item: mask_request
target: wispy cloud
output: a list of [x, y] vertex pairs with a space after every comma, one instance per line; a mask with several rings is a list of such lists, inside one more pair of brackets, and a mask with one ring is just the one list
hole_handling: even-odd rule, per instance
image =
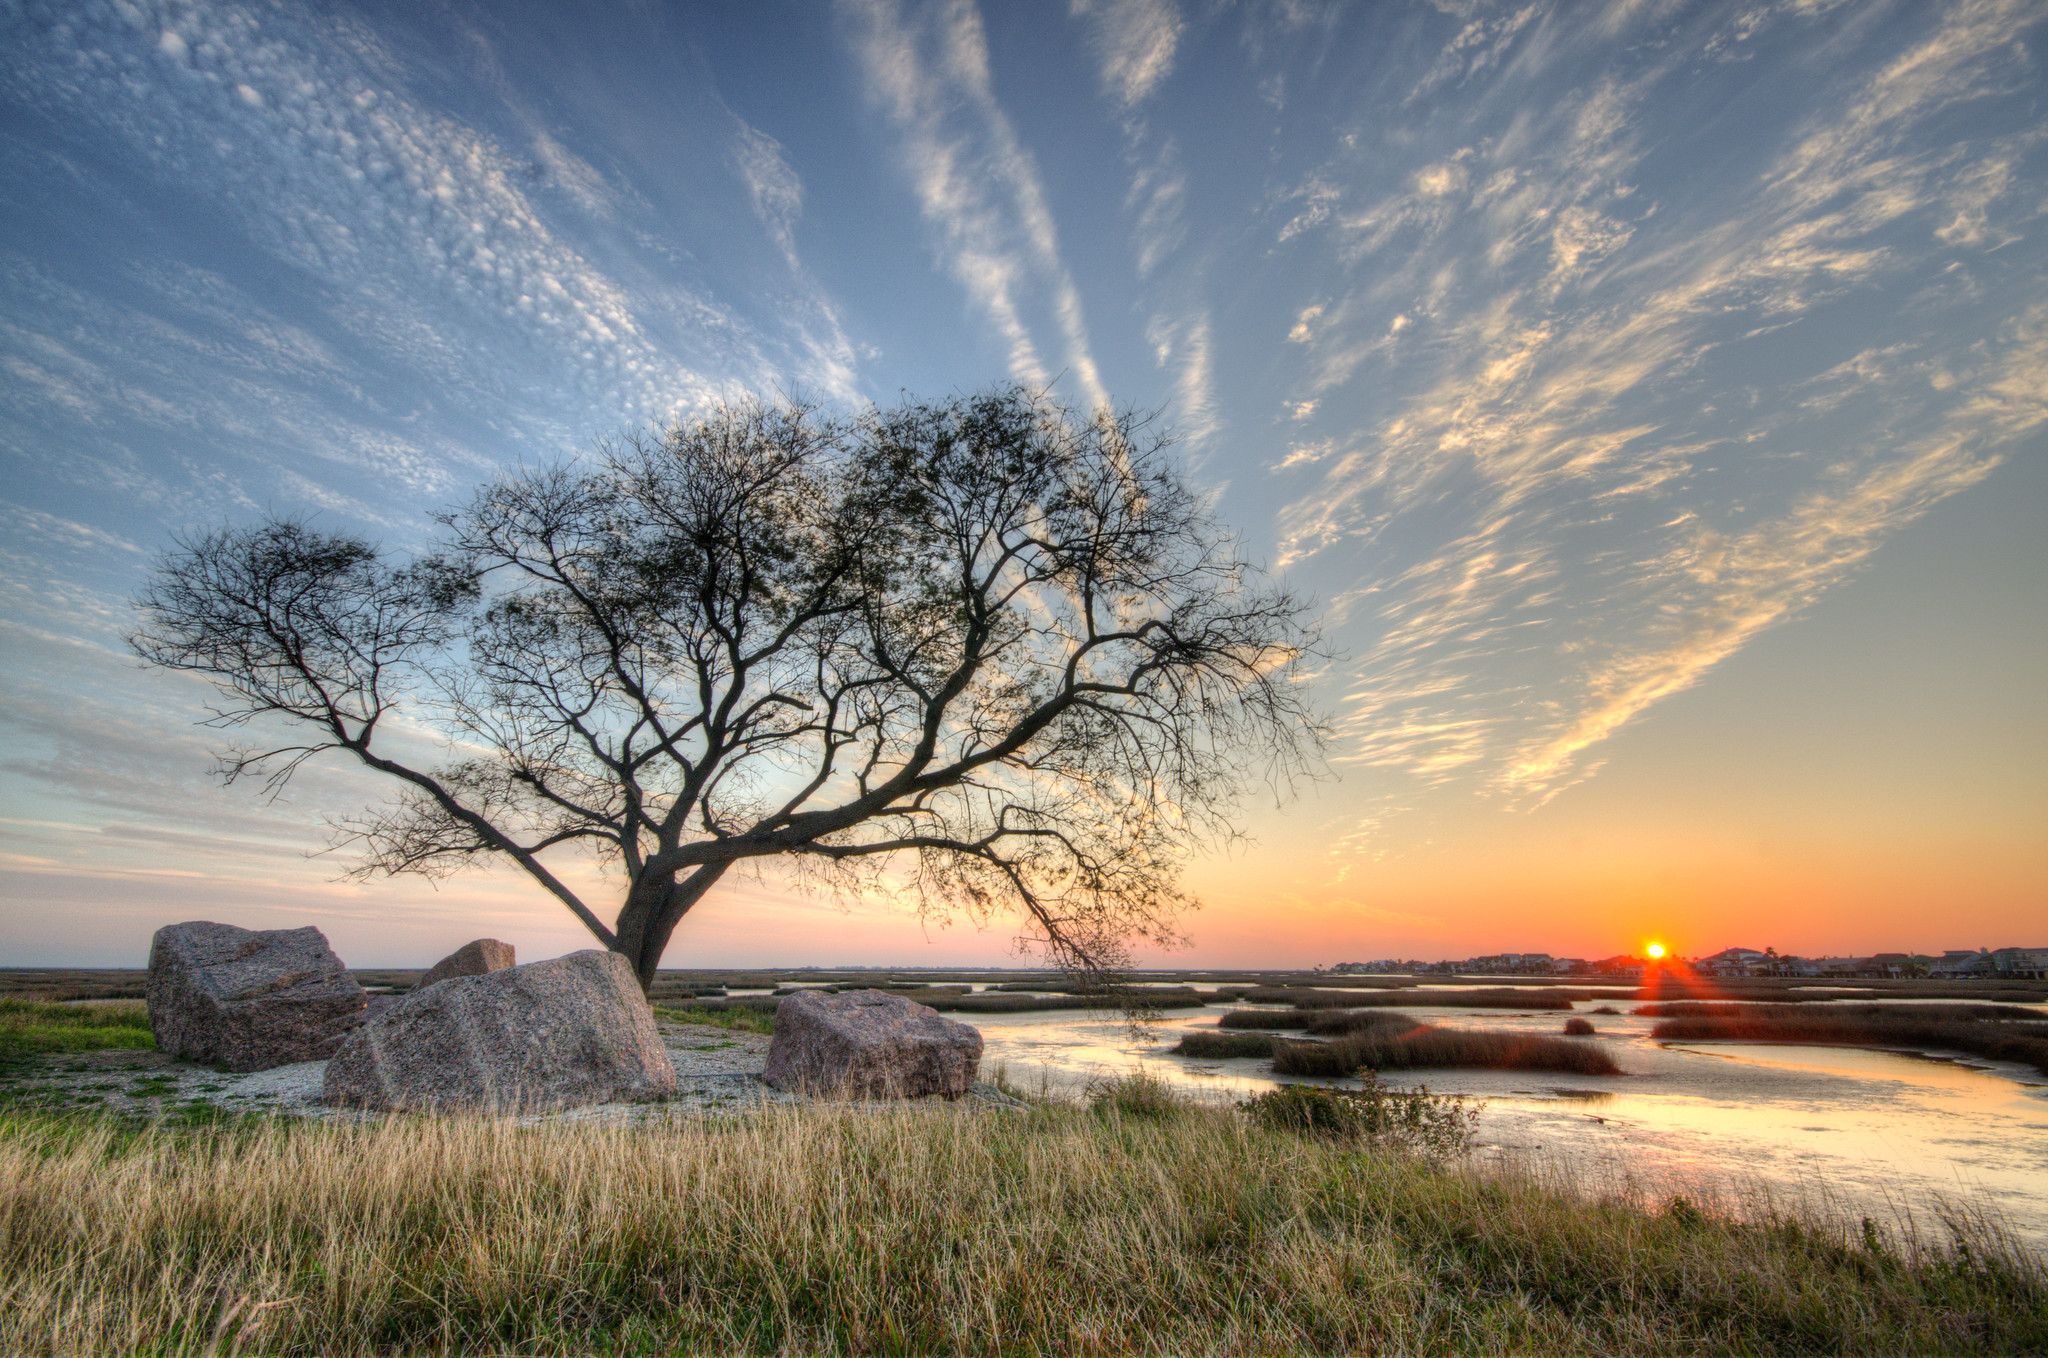
[[813, 359], [812, 380], [820, 382], [829, 395], [847, 401], [857, 397], [854, 349], [845, 333], [837, 308], [803, 262], [796, 245], [796, 227], [802, 213], [804, 196], [801, 181], [785, 157], [780, 142], [741, 120], [734, 139], [732, 157], [736, 169], [746, 187], [753, 209], [804, 295], [804, 306], [820, 333], [804, 328], [804, 342]]
[[[1587, 774], [1601, 741], [1827, 591], [1933, 503], [1982, 481], [2009, 442], [2041, 423], [2040, 314], [1980, 310], [1944, 321], [1977, 332], [1970, 360], [1932, 360], [1904, 341], [1847, 362], [1763, 360], [1787, 325], [1809, 336], [1855, 298], [1911, 293], [1938, 313], [1955, 286], [1937, 256], [2016, 240], [2015, 170], [2039, 132], [1958, 134], [1940, 115], [1963, 102], [2014, 95], [2034, 73], [2016, 43], [2045, 17], [2037, 5], [1984, 0], [1944, 6], [1890, 55], [1818, 100], [1810, 117], [1717, 196], [1644, 192], [1658, 101], [1700, 53], [1687, 42], [1737, 43], [1758, 28], [1684, 34], [1647, 63], [1608, 60], [1604, 79], [1551, 101], [1505, 98], [1454, 145], [1417, 158], [1395, 186], [1350, 149], [1275, 200], [1274, 241], [1284, 249], [1326, 249], [1352, 280], [1304, 308], [1292, 335], [1307, 359], [1293, 408], [1342, 416], [1365, 371], [1421, 384], [1418, 392], [1360, 428], [1303, 443], [1282, 465], [1324, 468], [1283, 515], [1285, 558], [1298, 566], [1339, 550], [1382, 583], [1340, 595], [1339, 608], [1369, 635], [1346, 706], [1347, 758], [1433, 782], [1456, 778], [1536, 800]], [[1491, 80], [1522, 93], [1643, 17], [1564, 5], [1474, 13], [1418, 90]], [[1812, 17], [1781, 5], [1758, 13], [1787, 26]]]
[[912, 7], [895, 0], [840, 0], [849, 36], [872, 98], [901, 140], [901, 155], [926, 219], [937, 231], [945, 264], [994, 327], [1007, 350], [1010, 370], [1021, 381], [1042, 385], [1053, 377], [1033, 323], [1048, 323], [1058, 338], [1057, 358], [1091, 406], [1108, 404], [1091, 350], [1080, 293], [1061, 255], [1059, 236], [1037, 167], [994, 95], [982, 18], [971, 0], [944, 0]]
[[1127, 111], [1145, 101], [1172, 72], [1185, 20], [1172, 0], [1071, 0], [1071, 13], [1089, 19], [1104, 90]]

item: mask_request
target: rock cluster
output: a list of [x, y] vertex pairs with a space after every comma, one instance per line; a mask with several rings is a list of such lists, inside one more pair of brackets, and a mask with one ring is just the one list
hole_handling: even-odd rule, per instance
[[326, 1070], [323, 1095], [325, 1102], [371, 1108], [494, 1113], [535, 1111], [664, 1097], [676, 1091], [676, 1073], [630, 963], [621, 954], [590, 950], [551, 960], [447, 979], [415, 989], [367, 1022], [341, 1046]]
[[785, 997], [777, 1007], [774, 1036], [763, 1080], [777, 1089], [819, 1096], [868, 1099], [940, 1096], [954, 1100], [972, 1087], [984, 1043], [977, 1028], [946, 1018], [928, 1006], [871, 988], [833, 994], [808, 990]]
[[514, 945], [486, 938], [471, 941], [442, 959], [426, 972], [414, 989], [419, 989], [453, 977], [479, 975], [509, 968], [516, 964]]
[[258, 932], [213, 922], [193, 921], [163, 927], [153, 938], [146, 984], [148, 1018], [160, 1050], [189, 1061], [216, 1063], [239, 1073], [328, 1058], [362, 1022], [366, 996], [316, 927]]

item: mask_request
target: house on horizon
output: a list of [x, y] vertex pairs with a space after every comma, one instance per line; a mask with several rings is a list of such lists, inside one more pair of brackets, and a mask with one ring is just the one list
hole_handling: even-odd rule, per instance
[[1748, 976], [1763, 973], [1777, 960], [1774, 954], [1748, 948], [1732, 947], [1698, 960], [1694, 969], [1706, 974], [1718, 976]]

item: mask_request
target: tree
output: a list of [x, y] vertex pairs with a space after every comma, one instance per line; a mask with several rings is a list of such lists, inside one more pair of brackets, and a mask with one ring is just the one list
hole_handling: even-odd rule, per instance
[[[1172, 468], [1164, 439], [1131, 414], [1081, 419], [1022, 389], [1002, 388], [971, 397], [835, 417], [800, 403], [743, 401], [695, 422], [605, 444], [582, 461], [504, 475], [450, 515], [435, 552], [396, 562], [365, 541], [288, 518], [181, 538], [155, 564], [130, 644], [150, 663], [207, 676], [221, 695], [210, 723], [295, 733], [221, 754], [224, 781], [260, 776], [274, 794], [308, 758], [338, 754], [396, 780], [397, 799], [337, 826], [364, 853], [357, 872], [441, 874], [488, 859], [509, 859], [565, 905], [648, 985], [678, 922], [733, 868], [779, 858], [844, 889], [897, 885], [929, 912], [1022, 910], [1026, 937], [1059, 965], [1097, 974], [1118, 967], [1132, 938], [1170, 940], [1181, 907], [1177, 865], [1191, 839], [1229, 834], [1240, 791], [1258, 776], [1282, 787], [1315, 755], [1323, 732], [1298, 682], [1317, 641], [1299, 599], [1263, 581]], [[610, 926], [550, 866], [578, 848], [597, 851], [623, 880], [623, 899]], [[441, 749], [420, 759], [424, 731]]]

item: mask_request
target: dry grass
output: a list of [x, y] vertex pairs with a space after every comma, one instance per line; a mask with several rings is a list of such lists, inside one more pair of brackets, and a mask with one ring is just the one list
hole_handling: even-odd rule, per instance
[[1166, 1104], [1129, 1113], [1115, 1100], [999, 1116], [917, 1106], [879, 1114], [812, 1106], [639, 1129], [426, 1119], [133, 1133], [110, 1123], [0, 1121], [0, 1350], [10, 1354], [819, 1353], [1897, 1353], [2034, 1351], [2048, 1344], [2048, 1291], [2039, 1262], [1986, 1237], [1951, 1247], [1779, 1220], [1745, 1226], [1704, 1214], [1579, 1201], [1533, 1183], [1264, 1126], [1232, 1110]]
[[1389, 1029], [1372, 1030], [1326, 1042], [1274, 1041], [1274, 1073], [1345, 1078], [1362, 1068], [1376, 1070], [1437, 1067], [1537, 1070], [1594, 1075], [1618, 1075], [1622, 1073], [1602, 1046], [1555, 1037], [1513, 1033], [1474, 1031], [1423, 1026], [1404, 1031]]

